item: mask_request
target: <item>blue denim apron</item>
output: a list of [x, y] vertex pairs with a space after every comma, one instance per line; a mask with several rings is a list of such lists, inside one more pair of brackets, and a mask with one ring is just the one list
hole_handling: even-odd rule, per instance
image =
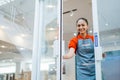
[[86, 39], [82, 40], [84, 39], [79, 39], [78, 42], [76, 53], [76, 58], [75, 56], [76, 61], [75, 59], [76, 65], [76, 80], [95, 80], [95, 66], [94, 51], [94, 44], [91, 39]]

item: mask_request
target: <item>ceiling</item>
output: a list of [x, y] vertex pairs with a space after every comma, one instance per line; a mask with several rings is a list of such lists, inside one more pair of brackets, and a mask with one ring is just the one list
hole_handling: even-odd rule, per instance
[[[0, 53], [7, 53], [5, 54], [0, 54], [0, 60], [5, 59], [5, 58], [8, 59], [21, 60], [29, 58], [31, 58], [32, 50], [33, 35], [34, 17], [34, 0], [16, 0], [14, 1], [12, 0], [11, 4], [8, 3], [8, 4], [0, 6], [0, 44], [2, 47], [3, 43], [6, 47], [6, 49], [1, 47], [0, 50], [1, 51]], [[120, 49], [120, 35], [120, 24], [119, 26], [120, 20], [120, 15], [119, 17], [120, 11], [119, 5], [120, 1], [119, 0], [113, 1], [115, 0], [98, 0], [98, 9], [99, 27], [100, 33], [101, 45], [104, 49], [104, 51], [111, 50]], [[76, 20], [80, 17], [84, 17], [88, 19], [89, 23], [89, 30], [92, 31], [93, 29], [92, 9], [92, 5], [91, 0], [63, 0], [63, 12], [70, 11], [74, 9], [78, 9], [72, 13], [71, 12], [69, 13], [63, 14], [63, 39], [65, 40], [66, 50], [69, 41], [74, 35], [74, 34], [76, 31]], [[52, 41], [53, 37], [48, 37], [51, 35], [56, 35], [48, 31], [47, 35], [47, 39]], [[52, 20], [52, 26], [57, 24], [53, 24], [56, 23], [56, 19]], [[45, 14], [47, 19], [53, 19], [52, 17], [47, 18], [47, 14]], [[46, 23], [48, 23], [47, 21], [46, 19]], [[72, 16], [69, 15], [73, 14], [72, 15]], [[92, 34], [92, 32], [89, 33]], [[113, 5], [114, 2], [114, 7]], [[112, 47], [115, 46], [114, 48]], [[30, 54], [25, 54], [28, 53]]]
[[3, 64], [4, 63], [10, 63], [8, 64], [7, 65], [11, 65], [12, 62], [16, 62], [25, 61], [31, 60], [32, 56], [32, 50], [33, 34], [34, 18], [34, 0], [1, 0], [0, 3], [1, 7], [0, 5], [0, 64], [2, 64], [1, 66], [6, 66], [6, 64]]

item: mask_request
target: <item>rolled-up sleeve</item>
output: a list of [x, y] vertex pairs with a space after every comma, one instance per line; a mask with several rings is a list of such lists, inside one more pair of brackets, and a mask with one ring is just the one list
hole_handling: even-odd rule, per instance
[[76, 52], [77, 42], [77, 38], [75, 37], [71, 39], [68, 46], [69, 50], [70, 48], [74, 48]]

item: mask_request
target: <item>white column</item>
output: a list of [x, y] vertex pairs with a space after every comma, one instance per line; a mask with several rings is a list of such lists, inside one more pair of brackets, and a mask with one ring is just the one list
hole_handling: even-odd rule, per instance
[[98, 18], [98, 13], [97, 8], [98, 10], [97, 5], [97, 0], [92, 0], [92, 8], [93, 12], [92, 10], [93, 16], [93, 24], [94, 38], [94, 44], [95, 56], [95, 60], [96, 74], [96, 80], [102, 80], [102, 76], [101, 73], [102, 75], [101, 70], [101, 66], [102, 54], [102, 50], [100, 46], [99, 35], [99, 31]]
[[33, 53], [32, 58], [32, 80], [40, 80], [40, 66], [42, 50], [41, 51], [42, 47], [42, 40], [43, 38], [42, 37], [44, 32], [43, 31], [43, 26], [44, 28], [43, 23], [43, 4], [44, 0], [35, 0], [35, 10], [34, 23], [34, 27], [33, 42], [33, 51], [32, 55]]

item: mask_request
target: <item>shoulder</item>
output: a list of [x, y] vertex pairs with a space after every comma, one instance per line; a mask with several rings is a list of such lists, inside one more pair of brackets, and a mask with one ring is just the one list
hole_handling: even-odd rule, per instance
[[69, 41], [75, 41], [75, 43], [78, 39], [76, 36], [70, 39], [72, 40]]
[[71, 38], [71, 40], [69, 42], [69, 46], [67, 47], [71, 48], [71, 47], [75, 49], [76, 49], [76, 46], [78, 41], [77, 37], [75, 37]]
[[78, 38], [76, 37], [74, 37], [70, 39], [70, 43], [72, 43], [77, 44], [78, 40]]
[[89, 34], [88, 33], [88, 37], [94, 42], [94, 36]]

